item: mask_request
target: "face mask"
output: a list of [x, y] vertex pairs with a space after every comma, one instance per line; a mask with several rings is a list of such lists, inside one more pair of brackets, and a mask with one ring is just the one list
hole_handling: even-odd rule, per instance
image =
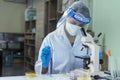
[[79, 32], [80, 32], [81, 27], [76, 25], [74, 25], [66, 21], [66, 29], [68, 33], [72, 36], [76, 36], [78, 33]]

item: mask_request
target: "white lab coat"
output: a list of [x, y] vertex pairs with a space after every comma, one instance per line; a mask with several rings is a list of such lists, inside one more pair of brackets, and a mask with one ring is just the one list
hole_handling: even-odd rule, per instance
[[80, 50], [83, 46], [82, 45], [81, 38], [82, 36], [80, 32], [78, 35], [77, 35], [73, 46], [72, 47], [64, 31], [64, 24], [62, 25], [54, 31], [47, 35], [43, 41], [43, 42], [40, 49], [38, 59], [36, 62], [35, 66], [35, 70], [37, 74], [41, 74], [42, 64], [41, 59], [40, 55], [41, 57], [41, 51], [44, 47], [49, 45], [51, 47], [52, 59], [52, 69], [51, 67], [51, 63], [50, 61], [48, 73], [50, 73], [50, 69], [52, 72], [52, 74], [61, 73], [66, 73], [71, 71], [72, 70], [76, 69], [83, 68], [83, 60], [78, 58], [75, 58], [75, 56], [83, 56], [87, 54], [87, 50], [85, 47], [82, 51]]

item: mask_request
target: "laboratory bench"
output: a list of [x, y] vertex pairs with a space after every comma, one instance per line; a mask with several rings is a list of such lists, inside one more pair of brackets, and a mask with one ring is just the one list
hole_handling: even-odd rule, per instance
[[22, 76], [14, 76], [4, 77], [0, 77], [0, 80], [70, 80], [69, 76], [68, 75], [60, 74], [57, 74], [53, 75], [41, 75], [36, 77]]
[[48, 74], [44, 75], [39, 75], [32, 77], [34, 76], [30, 77], [32, 76], [25, 76], [27, 75], [23, 76], [14, 76], [4, 77], [0, 77], [0, 80], [113, 80], [110, 78], [106, 79], [100, 78], [102, 79], [93, 79], [93, 77], [89, 78], [85, 78], [71, 79], [71, 78], [70, 74], [53, 74], [49, 75], [51, 74]]

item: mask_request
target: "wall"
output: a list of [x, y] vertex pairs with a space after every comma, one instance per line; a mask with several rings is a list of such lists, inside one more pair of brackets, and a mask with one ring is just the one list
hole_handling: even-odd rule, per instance
[[22, 4], [16, 3], [8, 2], [1, 0], [0, 1], [0, 32], [4, 32], [19, 33], [23, 33], [24, 31], [24, 11], [26, 6], [24, 5], [26, 4]]
[[[105, 51], [109, 50], [110, 48], [112, 55], [113, 55], [116, 56], [114, 55], [119, 56], [120, 54], [120, 50], [119, 48], [120, 44], [119, 40], [120, 42], [120, 36], [119, 38], [120, 30], [119, 32], [120, 28], [120, 9], [119, 11], [120, 5], [120, 0], [94, 0], [93, 7], [93, 29], [96, 33], [96, 34], [100, 32], [104, 33], [103, 34], [101, 38], [104, 38], [105, 42], [104, 40], [105, 46]], [[99, 40], [101, 40], [100, 43], [101, 45], [102, 43], [102, 39]]]

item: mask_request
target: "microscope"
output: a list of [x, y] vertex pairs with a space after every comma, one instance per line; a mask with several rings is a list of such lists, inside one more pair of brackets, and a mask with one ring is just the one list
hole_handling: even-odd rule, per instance
[[[94, 42], [90, 43], [92, 42], [85, 42], [87, 43], [83, 44], [83, 48], [86, 48], [87, 50], [86, 54], [87, 53], [88, 55], [88, 50], [90, 47], [91, 51], [91, 55], [89, 56], [87, 55], [82, 57], [76, 56], [74, 57], [78, 58], [83, 59], [84, 65], [83, 63], [83, 68], [90, 71], [90, 74], [94, 76], [94, 75], [98, 75], [99, 71], [100, 73], [99, 64], [99, 46], [97, 46]], [[83, 42], [88, 41], [87, 39], [87, 35], [84, 29], [85, 28], [81, 28], [81, 32], [84, 38], [83, 37], [81, 41]], [[81, 48], [81, 50], [82, 50], [82, 49]]]

